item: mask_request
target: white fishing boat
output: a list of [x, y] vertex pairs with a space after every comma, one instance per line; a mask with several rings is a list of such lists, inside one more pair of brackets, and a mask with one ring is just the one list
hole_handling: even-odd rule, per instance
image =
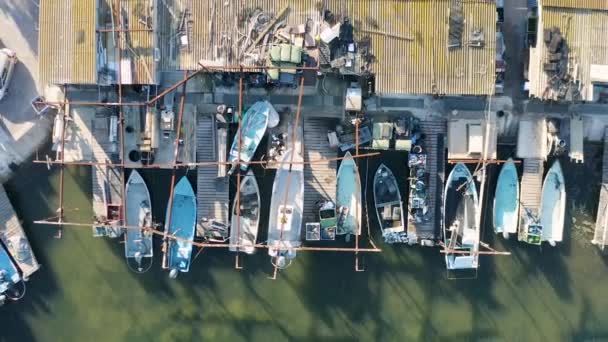
[[542, 227], [542, 241], [547, 241], [550, 245], [555, 246], [557, 242], [562, 242], [563, 236], [566, 202], [566, 197], [564, 177], [560, 163], [556, 160], [545, 177], [542, 190], [541, 199], [540, 224]]
[[405, 230], [405, 226], [403, 214], [403, 204], [397, 180], [390, 169], [386, 165], [381, 164], [375, 173], [373, 185], [374, 200], [377, 216], [384, 240], [388, 243], [403, 242], [407, 242], [407, 234]]
[[[126, 226], [137, 227], [147, 227], [152, 230], [151, 200], [148, 189], [144, 180], [136, 170], [133, 170], [127, 182], [125, 191], [126, 219]], [[153, 234], [151, 231], [140, 229], [127, 228], [125, 234], [125, 256], [128, 264], [131, 269], [139, 273], [147, 271], [150, 267], [152, 263], [153, 251]]]
[[188, 272], [191, 263], [192, 245], [191, 241], [194, 239], [196, 224], [196, 197], [191, 184], [186, 176], [183, 176], [179, 182], [175, 185], [173, 193], [173, 199], [167, 207], [167, 219], [171, 211], [170, 220], [165, 222], [165, 232], [170, 235], [177, 237], [177, 239], [168, 239], [165, 252], [167, 260], [167, 267], [170, 271], [170, 278], [176, 278], [179, 272]]
[[447, 178], [444, 194], [443, 215], [443, 235], [446, 252], [445, 255], [447, 270], [470, 269], [476, 269], [478, 265], [480, 234], [479, 224], [477, 220], [479, 207], [479, 201], [476, 186], [472, 176], [466, 165], [462, 163], [457, 163]]
[[356, 164], [350, 153], [347, 152], [340, 164], [337, 175], [337, 199], [336, 203], [338, 220], [337, 221], [337, 234], [342, 235], [346, 234], [348, 238], [352, 234], [360, 235], [361, 231], [360, 227], [362, 212], [362, 204], [360, 186], [360, 179]]
[[[267, 129], [269, 122], [269, 118], [277, 118], [278, 114], [272, 105], [267, 101], [258, 101], [251, 106], [244, 114], [240, 125], [240, 129], [235, 136], [229, 154], [229, 162], [234, 163], [239, 161], [247, 163], [251, 161]], [[240, 168], [245, 172], [248, 168], [248, 164], [241, 164]], [[239, 138], [240, 140], [240, 152], [239, 149]], [[235, 170], [232, 168], [230, 172], [231, 173]], [[271, 120], [276, 121], [276, 119]]]
[[[268, 246], [268, 252], [271, 257], [271, 262], [280, 269], [284, 268], [291, 264], [296, 255], [296, 248], [301, 245], [301, 232], [303, 208], [304, 186], [303, 159], [301, 155], [293, 151], [289, 151], [284, 154], [281, 166], [278, 169], [274, 179], [269, 217]], [[294, 164], [290, 165], [292, 158], [292, 152]]]
[[235, 197], [232, 214], [230, 233], [230, 251], [237, 252], [241, 251], [249, 254], [253, 254], [255, 250], [255, 246], [258, 232], [260, 213], [260, 196], [258, 184], [252, 170], [249, 170], [246, 176], [241, 179], [239, 201]]
[[496, 187], [494, 202], [493, 220], [495, 233], [502, 234], [505, 239], [508, 239], [509, 234], [517, 233], [519, 222], [519, 180], [517, 171], [515, 164], [510, 157], [502, 168], [499, 175]]

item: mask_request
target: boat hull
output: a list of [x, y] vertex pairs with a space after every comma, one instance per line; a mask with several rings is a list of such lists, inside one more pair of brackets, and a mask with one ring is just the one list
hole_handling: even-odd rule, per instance
[[291, 248], [298, 248], [301, 244], [301, 232], [303, 208], [304, 186], [303, 159], [299, 153], [295, 153], [293, 157], [293, 164], [290, 171], [290, 163], [292, 151], [288, 151], [283, 157], [281, 166], [277, 171], [273, 185], [273, 189], [269, 217], [268, 252], [278, 267], [285, 268], [296, 256], [296, 250]]
[[399, 237], [405, 237], [405, 226], [403, 212], [403, 205], [397, 180], [391, 170], [382, 163], [375, 173], [373, 186], [374, 200], [376, 210], [377, 218], [381, 228], [383, 236], [386, 242], [398, 242], [393, 240]]
[[[240, 193], [238, 205], [235, 197], [232, 213], [230, 236], [230, 251], [236, 252], [240, 251], [249, 254], [254, 253], [258, 231], [260, 214], [260, 197], [259, 188], [255, 176], [250, 169], [246, 176], [241, 179]], [[237, 214], [237, 204], [240, 210]], [[235, 245], [241, 245], [237, 248]]]
[[[136, 170], [133, 170], [127, 182], [125, 191], [126, 217], [126, 226], [151, 227], [151, 200], [149, 191], [144, 180]], [[153, 255], [153, 234], [147, 231], [138, 229], [126, 229], [125, 236], [125, 254], [126, 258], [146, 257], [150, 259]]]
[[501, 233], [508, 239], [508, 234], [517, 233], [519, 222], [519, 180], [517, 170], [512, 159], [509, 159], [503, 166], [498, 178], [494, 202], [494, 211], [493, 220], [495, 233]]
[[356, 164], [350, 153], [347, 151], [340, 165], [337, 176], [336, 203], [339, 218], [337, 226], [337, 235], [348, 234], [353, 234], [360, 235], [360, 226], [362, 211], [362, 207], [360, 185], [360, 179]]
[[[243, 162], [249, 162], [253, 157], [265, 133], [268, 126], [269, 116], [278, 117], [278, 114], [272, 105], [267, 101], [258, 101], [251, 106], [243, 116], [240, 129], [236, 134], [229, 153], [229, 161], [233, 163], [239, 160]], [[249, 165], [241, 165], [241, 169], [246, 170]], [[239, 137], [241, 149], [239, 154]]]
[[2, 294], [22, 280], [17, 269], [15, 265], [4, 247], [0, 245], [0, 271], [5, 273], [3, 280], [0, 280], [0, 294]]
[[564, 177], [560, 163], [556, 160], [548, 172], [544, 180], [541, 198], [541, 202], [540, 223], [542, 227], [542, 241], [547, 241], [551, 244], [563, 241], [563, 235], [565, 216], [566, 197]]
[[[171, 217], [170, 222], [166, 222], [165, 228], [166, 234], [175, 235], [178, 239], [173, 239], [169, 238], [167, 249], [167, 265], [170, 270], [176, 270], [182, 272], [188, 272], [190, 265], [192, 249], [192, 243], [185, 241], [192, 241], [194, 237], [196, 221], [196, 198], [192, 186], [185, 175], [176, 185], [174, 189], [171, 210]], [[169, 204], [167, 210], [167, 216], [169, 216]]]
[[[466, 269], [473, 269], [478, 267], [479, 236], [480, 232], [478, 221], [479, 202], [475, 183], [469, 170], [464, 163], [457, 163], [451, 172], [446, 182], [446, 187], [444, 192], [443, 219], [443, 234], [445, 247], [448, 251], [445, 255], [447, 269], [451, 270]], [[450, 253], [450, 251], [457, 251], [460, 253]]]

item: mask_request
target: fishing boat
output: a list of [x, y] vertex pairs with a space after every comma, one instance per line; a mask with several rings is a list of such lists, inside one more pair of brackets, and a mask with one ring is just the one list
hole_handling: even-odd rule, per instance
[[[293, 260], [296, 256], [296, 250], [291, 248], [298, 248], [301, 244], [301, 233], [303, 206], [304, 188], [303, 157], [298, 153], [290, 150], [285, 153], [280, 167], [277, 171], [273, 185], [269, 219], [268, 246], [272, 264], [279, 268], [283, 269], [290, 265]], [[289, 164], [292, 159], [292, 153], [294, 165]]]
[[[0, 246], [0, 306], [8, 298], [14, 300], [20, 299], [24, 295], [25, 291], [24, 284], [16, 266], [10, 257], [6, 249], [2, 246]], [[18, 289], [18, 284], [22, 284], [22, 288]]]
[[[236, 134], [229, 153], [229, 162], [235, 163], [239, 160], [246, 163], [250, 162], [264, 135], [268, 126], [269, 117], [278, 117], [278, 114], [272, 105], [267, 101], [258, 101], [251, 106], [244, 114], [241, 122], [240, 129]], [[241, 170], [246, 171], [249, 164], [241, 164]], [[239, 154], [239, 138], [241, 142], [241, 148]], [[234, 166], [230, 172], [231, 174], [234, 170]]]
[[397, 181], [392, 172], [387, 166], [381, 164], [375, 173], [373, 185], [374, 200], [377, 216], [385, 242], [389, 243], [400, 242], [407, 242], [407, 234], [405, 231], [405, 227], [403, 213], [403, 205]]
[[505, 239], [509, 239], [509, 234], [517, 233], [519, 221], [519, 180], [517, 171], [515, 164], [510, 157], [502, 168], [497, 181], [494, 203], [493, 221], [495, 233], [502, 234]]
[[[147, 227], [152, 229], [152, 220], [150, 195], [148, 189], [144, 180], [136, 170], [133, 170], [127, 182], [125, 191], [126, 219], [126, 226], [136, 227]], [[153, 250], [153, 233], [148, 230], [127, 228], [125, 234], [125, 257], [130, 268], [138, 273], [142, 273], [148, 270], [152, 264]], [[133, 267], [133, 261], [136, 267]]]
[[190, 265], [192, 249], [192, 244], [185, 241], [192, 241], [195, 233], [196, 219], [196, 198], [192, 187], [186, 175], [174, 186], [172, 206], [167, 206], [167, 218], [170, 214], [170, 222], [166, 222], [165, 227], [165, 232], [170, 235], [177, 237], [177, 239], [168, 238], [165, 253], [167, 253], [167, 266], [170, 271], [170, 277], [175, 278], [179, 272], [188, 272]]
[[444, 212], [443, 227], [443, 234], [446, 253], [445, 255], [447, 270], [467, 269], [476, 269], [478, 266], [478, 256], [480, 237], [480, 232], [478, 220], [479, 201], [476, 186], [472, 176], [466, 165], [462, 163], [457, 163], [451, 172], [446, 182], [443, 207]]
[[360, 179], [356, 164], [350, 153], [351, 152], [347, 152], [340, 164], [337, 175], [337, 199], [336, 203], [338, 220], [337, 221], [337, 235], [345, 235], [348, 241], [350, 235], [360, 235], [360, 225], [362, 213], [362, 204], [360, 186]]
[[561, 242], [563, 238], [564, 223], [566, 202], [565, 182], [561, 166], [558, 160], [556, 160], [546, 175], [543, 185], [541, 198], [540, 224], [542, 227], [542, 241], [547, 241], [550, 245], [555, 246], [557, 242]]
[[258, 184], [252, 170], [249, 170], [245, 177], [241, 178], [239, 201], [235, 197], [233, 208], [230, 232], [230, 251], [237, 252], [241, 251], [250, 254], [254, 253], [259, 224], [260, 212], [260, 194]]

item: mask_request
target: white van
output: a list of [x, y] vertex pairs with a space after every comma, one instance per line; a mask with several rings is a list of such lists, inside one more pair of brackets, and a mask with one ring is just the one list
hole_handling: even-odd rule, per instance
[[11, 78], [13, 73], [14, 67], [17, 61], [16, 53], [8, 49], [4, 48], [5, 49], [0, 49], [0, 101], [6, 95]]

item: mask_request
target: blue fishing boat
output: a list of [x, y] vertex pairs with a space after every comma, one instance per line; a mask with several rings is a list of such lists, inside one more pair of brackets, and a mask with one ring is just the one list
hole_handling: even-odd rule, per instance
[[[246, 176], [241, 180], [239, 202], [235, 196], [231, 221], [230, 236], [230, 251], [236, 252], [241, 251], [249, 254], [253, 254], [255, 250], [255, 246], [258, 232], [260, 213], [260, 196], [258, 184], [252, 170], [249, 170]], [[237, 204], [239, 209], [237, 212]]]
[[[131, 227], [147, 227], [152, 229], [151, 201], [148, 189], [144, 180], [136, 170], [133, 170], [127, 182], [125, 191], [126, 219], [126, 226]], [[151, 231], [140, 229], [127, 228], [125, 234], [125, 254], [129, 267], [138, 273], [142, 273], [148, 270], [152, 264], [153, 250], [153, 234]]]
[[542, 241], [547, 241], [551, 246], [555, 246], [557, 242], [561, 242], [563, 238], [564, 223], [565, 217], [566, 197], [564, 176], [559, 161], [555, 161], [545, 177], [542, 190], [541, 199], [540, 224], [542, 227]]
[[[174, 188], [170, 222], [166, 222], [165, 227], [165, 232], [170, 235], [177, 237], [178, 239], [169, 238], [166, 248], [167, 258], [167, 266], [170, 271], [170, 276], [173, 278], [177, 277], [178, 272], [188, 272], [190, 265], [192, 249], [192, 243], [185, 241], [192, 241], [195, 233], [196, 219], [196, 198], [192, 186], [185, 175], [175, 186]], [[169, 217], [169, 205], [166, 212]]]
[[17, 285], [20, 284], [24, 286], [20, 275], [16, 266], [3, 246], [0, 246], [0, 305], [4, 302], [7, 297], [13, 300], [16, 300], [21, 298], [25, 292], [23, 286], [22, 289], [17, 289]]
[[[275, 176], [273, 187], [269, 217], [268, 246], [272, 264], [282, 269], [290, 265], [293, 260], [296, 256], [296, 248], [301, 245], [301, 232], [303, 208], [304, 186], [303, 159], [301, 155], [292, 151], [288, 151], [284, 155], [281, 165]], [[294, 164], [290, 166], [291, 156], [294, 152], [293, 159]]]
[[362, 211], [362, 206], [360, 186], [360, 179], [356, 164], [350, 153], [351, 152], [347, 152], [340, 164], [337, 175], [337, 199], [336, 203], [338, 220], [337, 221], [337, 234], [342, 235], [346, 234], [347, 238], [352, 234], [360, 235], [360, 226]]
[[375, 173], [373, 185], [373, 191], [377, 217], [382, 231], [382, 235], [386, 243], [403, 243], [407, 242], [407, 233], [405, 230], [405, 224], [403, 214], [403, 204], [397, 180], [391, 170], [382, 163]]
[[517, 171], [515, 164], [510, 157], [503, 166], [499, 175], [496, 188], [494, 203], [494, 211], [493, 220], [495, 233], [502, 234], [505, 239], [508, 239], [509, 235], [518, 231], [519, 219], [519, 180]]
[[[267, 101], [258, 101], [251, 106], [245, 113], [242, 118], [240, 129], [235, 136], [229, 154], [229, 162], [235, 163], [239, 160], [246, 163], [251, 161], [265, 133], [268, 126], [269, 117], [278, 117], [278, 114], [272, 105]], [[249, 164], [241, 164], [241, 170], [246, 171]], [[239, 154], [239, 137], [241, 142], [241, 148]], [[235, 170], [233, 166], [231, 173]]]
[[480, 229], [478, 221], [479, 213], [479, 201], [476, 186], [472, 176], [466, 165], [462, 163], [457, 163], [449, 175], [444, 192], [443, 216], [443, 235], [445, 247], [445, 252], [446, 266], [448, 270], [469, 269], [476, 269], [478, 266], [478, 256], [480, 237]]

